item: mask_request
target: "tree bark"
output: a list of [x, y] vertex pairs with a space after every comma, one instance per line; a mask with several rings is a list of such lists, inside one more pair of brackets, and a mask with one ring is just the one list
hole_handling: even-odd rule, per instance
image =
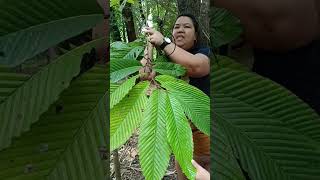
[[199, 38], [200, 44], [207, 46], [209, 45], [210, 36], [209, 35], [209, 13], [210, 1], [208, 0], [177, 0], [178, 8], [179, 13], [187, 13], [191, 14], [195, 16], [199, 24], [200, 37]]
[[132, 7], [130, 3], [127, 3], [124, 8], [123, 11], [123, 15], [126, 27], [127, 34], [128, 38], [128, 41], [131, 42], [135, 40], [136, 40], [136, 36], [134, 23], [133, 14], [131, 8], [132, 10]]
[[107, 38], [107, 42], [106, 42], [99, 47], [98, 47], [96, 52], [97, 52], [99, 60], [100, 60], [104, 63], [106, 63], [108, 60], [108, 56], [109, 52], [106, 50], [108, 50], [109, 42], [108, 43], [109, 39], [109, 22], [108, 20], [110, 15], [109, 2], [110, 1], [97, 0], [98, 4], [100, 5], [103, 10], [105, 19], [100, 23], [96, 25], [97, 26], [93, 28], [92, 33], [92, 39], [96, 39], [98, 38], [105, 37]]

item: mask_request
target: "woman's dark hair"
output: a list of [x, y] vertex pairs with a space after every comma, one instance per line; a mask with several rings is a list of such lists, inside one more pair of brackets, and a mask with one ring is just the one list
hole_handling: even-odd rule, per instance
[[188, 17], [191, 19], [194, 26], [195, 31], [197, 40], [198, 41], [194, 44], [196, 45], [200, 43], [198, 42], [200, 34], [198, 21], [197, 20], [194, 15], [193, 15], [189, 13], [182, 13], [178, 15], [176, 19], [177, 20], [178, 18], [183, 16]]

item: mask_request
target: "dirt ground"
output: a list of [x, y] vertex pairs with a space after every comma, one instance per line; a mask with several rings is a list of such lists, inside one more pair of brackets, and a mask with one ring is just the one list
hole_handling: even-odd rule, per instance
[[[120, 164], [121, 178], [123, 180], [144, 180], [145, 178], [143, 177], [141, 168], [139, 164], [139, 158], [137, 146], [138, 146], [138, 136], [136, 132], [122, 147], [118, 149], [118, 152]], [[171, 157], [168, 168], [166, 174], [163, 179], [164, 180], [176, 180], [177, 178], [176, 172], [174, 168], [174, 159], [172, 155]], [[115, 176], [113, 158], [115, 153], [111, 153], [110, 162], [110, 170], [111, 178], [112, 180], [116, 180]]]

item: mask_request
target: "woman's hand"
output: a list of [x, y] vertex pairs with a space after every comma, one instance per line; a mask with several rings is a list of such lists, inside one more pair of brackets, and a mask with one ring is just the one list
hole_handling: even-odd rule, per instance
[[196, 174], [196, 178], [194, 179], [199, 180], [210, 180], [210, 173], [205, 169], [199, 165], [196, 161], [192, 160], [193, 167], [194, 166], [196, 169], [197, 173]]
[[154, 46], [159, 47], [163, 42], [164, 36], [158, 31], [157, 31], [154, 29], [150, 27], [146, 27], [144, 31], [145, 33], [149, 35], [148, 37], [148, 41], [154, 45]]

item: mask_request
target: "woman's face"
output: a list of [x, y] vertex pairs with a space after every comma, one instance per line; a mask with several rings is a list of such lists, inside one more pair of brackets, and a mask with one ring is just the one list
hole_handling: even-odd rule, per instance
[[196, 39], [196, 35], [194, 26], [192, 21], [191, 18], [190, 18], [186, 16], [180, 16], [176, 21], [173, 30], [173, 35], [175, 44], [183, 49], [187, 50], [191, 49], [194, 45]]

